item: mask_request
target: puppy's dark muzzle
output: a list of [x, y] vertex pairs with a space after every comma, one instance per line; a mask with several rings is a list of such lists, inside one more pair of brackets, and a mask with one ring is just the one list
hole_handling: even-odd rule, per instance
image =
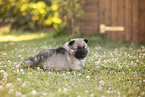
[[89, 51], [84, 48], [81, 48], [77, 49], [77, 50], [75, 54], [75, 57], [79, 59], [82, 59], [86, 57], [88, 53], [88, 52]]

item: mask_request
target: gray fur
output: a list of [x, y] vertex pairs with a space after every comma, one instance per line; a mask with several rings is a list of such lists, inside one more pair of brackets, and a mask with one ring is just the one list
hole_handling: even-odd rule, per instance
[[73, 39], [70, 41], [66, 43], [65, 44], [64, 46], [54, 49], [47, 49], [39, 52], [36, 56], [28, 58], [29, 59], [24, 60], [24, 66], [37, 67], [44, 67], [44, 66], [48, 69], [62, 70], [65, 69], [82, 69], [84, 67], [84, 63], [81, 61], [88, 55], [89, 51], [88, 44], [87, 45], [88, 40], [79, 38], [75, 39]]

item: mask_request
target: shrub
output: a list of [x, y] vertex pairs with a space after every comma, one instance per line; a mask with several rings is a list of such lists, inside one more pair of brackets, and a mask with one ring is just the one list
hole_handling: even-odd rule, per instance
[[23, 0], [19, 1], [11, 0], [4, 0], [6, 1], [1, 1], [0, 4], [1, 8], [0, 13], [1, 17], [0, 17], [2, 21], [0, 22], [5, 22], [7, 21], [12, 23], [12, 28], [16, 28], [24, 30], [33, 30], [40, 29], [44, 27], [53, 26], [55, 24], [60, 24], [61, 22], [61, 18], [60, 20], [59, 15], [57, 11], [58, 7], [59, 6], [49, 0], [40, 0], [42, 1], [37, 0], [34, 2], [33, 2], [30, 0]]
[[53, 36], [56, 37], [64, 35], [66, 35], [66, 26], [64, 25], [59, 25], [58, 24], [57, 29], [54, 30], [54, 32]]
[[79, 28], [77, 24], [77, 19], [82, 17], [84, 16], [84, 12], [81, 7], [81, 4], [85, 3], [84, 2], [84, 0], [56, 0], [58, 5], [59, 5], [59, 10], [60, 16], [62, 20], [62, 23], [67, 24], [65, 23], [69, 21], [70, 26], [68, 30], [70, 32], [73, 34], [77, 33], [78, 35], [79, 31], [80, 33]]

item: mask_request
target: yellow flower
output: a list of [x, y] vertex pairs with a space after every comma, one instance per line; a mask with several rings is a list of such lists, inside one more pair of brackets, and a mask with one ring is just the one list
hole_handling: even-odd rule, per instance
[[56, 17], [60, 16], [59, 15], [58, 12], [55, 12], [54, 15]]
[[44, 2], [40, 1], [37, 3], [37, 8], [39, 9], [47, 7], [46, 6], [46, 4]]
[[58, 5], [54, 4], [52, 6], [51, 4], [51, 9], [55, 11], [56, 10], [58, 9]]
[[50, 19], [46, 19], [44, 22], [45, 25], [51, 25], [52, 24], [52, 20]]
[[53, 17], [52, 20], [55, 24], [56, 23], [60, 24], [61, 23], [61, 19], [57, 17]]
[[27, 9], [28, 5], [27, 4], [23, 4], [21, 8], [20, 9], [21, 11], [25, 11]]
[[44, 8], [43, 10], [42, 8], [40, 11], [41, 14], [44, 14], [45, 12]]

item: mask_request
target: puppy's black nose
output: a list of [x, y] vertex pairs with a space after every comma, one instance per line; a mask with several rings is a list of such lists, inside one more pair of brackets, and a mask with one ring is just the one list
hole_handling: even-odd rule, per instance
[[83, 51], [82, 50], [82, 54], [85, 54], [87, 52]]

